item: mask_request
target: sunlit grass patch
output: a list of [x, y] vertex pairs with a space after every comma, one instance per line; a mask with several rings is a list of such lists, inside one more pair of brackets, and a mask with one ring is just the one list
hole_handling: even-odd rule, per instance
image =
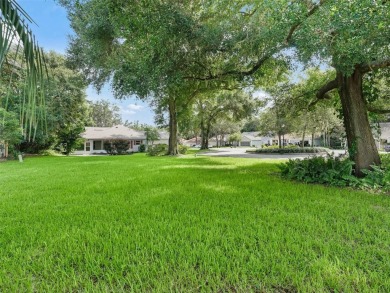
[[131, 156], [93, 157], [51, 157], [28, 159], [22, 164], [10, 162], [0, 164], [0, 291], [191, 291], [306, 291], [310, 292], [331, 291], [390, 291], [390, 201], [388, 197], [336, 188], [300, 184], [281, 180], [276, 174], [277, 166], [270, 161], [264, 162], [260, 160], [185, 156], [179, 158], [165, 157], [154, 157], [139, 154]]

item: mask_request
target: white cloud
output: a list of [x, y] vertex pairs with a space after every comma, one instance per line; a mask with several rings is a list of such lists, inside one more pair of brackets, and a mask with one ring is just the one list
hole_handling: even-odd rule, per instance
[[144, 106], [135, 104], [130, 104], [125, 107], [129, 110], [136, 111], [140, 110], [144, 108]]
[[124, 114], [131, 115], [137, 114], [136, 113], [136, 111], [129, 110], [125, 110], [121, 112]]
[[120, 114], [121, 112], [122, 116], [129, 116], [133, 115], [137, 113], [137, 110], [142, 108], [142, 106], [137, 109], [133, 109], [133, 107], [129, 107], [129, 106], [124, 107], [120, 105], [118, 105], [120, 109]]

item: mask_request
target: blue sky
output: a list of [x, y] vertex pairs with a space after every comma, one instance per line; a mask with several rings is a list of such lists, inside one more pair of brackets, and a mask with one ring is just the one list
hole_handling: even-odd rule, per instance
[[[68, 43], [68, 36], [73, 33], [70, 26], [65, 9], [57, 4], [54, 0], [16, 0], [19, 4], [32, 18], [36, 24], [31, 24], [31, 27], [40, 45], [47, 51], [52, 50], [56, 51], [60, 53], [65, 53]], [[122, 101], [114, 99], [109, 84], [102, 89], [99, 95], [93, 88], [89, 87], [87, 91], [88, 100], [97, 101], [95, 100], [105, 99], [120, 106], [123, 121], [127, 120], [132, 121], [138, 120], [140, 123], [154, 124], [154, 115], [153, 113], [146, 103], [141, 102], [134, 97]]]

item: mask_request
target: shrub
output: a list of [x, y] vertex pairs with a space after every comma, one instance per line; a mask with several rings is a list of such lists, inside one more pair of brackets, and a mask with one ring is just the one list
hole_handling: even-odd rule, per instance
[[40, 155], [45, 156], [61, 156], [62, 154], [55, 150], [50, 150], [50, 149], [48, 150], [44, 150], [40, 152]]
[[153, 156], [162, 156], [167, 154], [168, 152], [168, 145], [166, 144], [158, 144], [150, 146], [149, 145], [148, 151], [148, 155]]
[[104, 141], [104, 146], [103, 144], [104, 149], [107, 153], [107, 154], [111, 155], [114, 154], [115, 149], [114, 148], [111, 142], [112, 141]]
[[146, 145], [145, 144], [141, 144], [139, 147], [138, 151], [142, 153], [146, 151]]
[[287, 163], [279, 165], [283, 177], [308, 183], [317, 183], [341, 186], [346, 186], [345, 178], [352, 176], [353, 166], [353, 162], [348, 159], [342, 160], [338, 158], [334, 158], [330, 157], [326, 158], [322, 157], [315, 157], [311, 158], [306, 158], [302, 160], [297, 159], [295, 160], [289, 160]]
[[271, 153], [269, 154], [276, 153], [319, 153], [326, 152], [328, 151], [324, 148], [301, 148], [297, 147], [279, 148], [272, 148], [268, 147], [266, 148], [260, 149], [256, 149], [255, 153]]
[[125, 140], [113, 140], [111, 141], [105, 141], [103, 146], [105, 151], [110, 155], [117, 154], [121, 155], [122, 154], [126, 154], [130, 146], [130, 145], [129, 141]]
[[[263, 149], [279, 149], [279, 145], [270, 145], [268, 146], [263, 146]], [[299, 149], [300, 147], [296, 145], [292, 145], [288, 144], [290, 145], [286, 145], [285, 144], [284, 149], [288, 148], [289, 149]]]
[[383, 189], [383, 191], [390, 191], [390, 171], [388, 168], [387, 170], [382, 168], [378, 166], [372, 166], [372, 170], [363, 170], [365, 177], [361, 179], [361, 185], [360, 187], [367, 189]]
[[179, 145], [178, 148], [179, 155], [180, 154], [186, 154], [188, 150], [188, 146], [183, 145]]
[[325, 184], [333, 186], [348, 186], [367, 190], [390, 191], [390, 169], [381, 168], [377, 166], [372, 166], [372, 170], [367, 170], [363, 171], [366, 176], [363, 178], [358, 178], [353, 175], [353, 171], [354, 162], [347, 158], [346, 159], [336, 158], [329, 155], [326, 158], [320, 157], [307, 158], [302, 160], [290, 160], [286, 163], [279, 165], [282, 177], [293, 180], [301, 181], [307, 183], [314, 183]]
[[385, 169], [390, 170], [390, 154], [382, 154], [380, 155], [381, 161], [381, 167]]
[[127, 140], [114, 140], [112, 143], [114, 148], [115, 148], [116, 153], [121, 155], [122, 154], [126, 154], [129, 149], [130, 145], [129, 141]]

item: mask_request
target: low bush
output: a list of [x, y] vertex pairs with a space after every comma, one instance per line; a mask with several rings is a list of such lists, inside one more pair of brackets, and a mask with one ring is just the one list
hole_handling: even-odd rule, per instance
[[117, 154], [121, 155], [122, 154], [126, 154], [130, 147], [130, 144], [128, 140], [114, 140], [112, 143], [115, 149]]
[[186, 154], [188, 150], [188, 146], [183, 145], [179, 145], [178, 148], [179, 155], [180, 154]]
[[39, 154], [43, 156], [61, 156], [63, 155], [59, 152], [55, 150], [49, 149], [50, 150], [45, 150], [40, 152]]
[[302, 159], [304, 160], [295, 159], [279, 165], [282, 177], [293, 180], [301, 181], [307, 183], [314, 183], [325, 184], [333, 186], [348, 186], [368, 190], [390, 192], [390, 168], [376, 166], [372, 166], [372, 170], [364, 170], [365, 178], [358, 178], [353, 176], [354, 168], [353, 170], [354, 162], [347, 158], [343, 159], [333, 157], [329, 155], [326, 157], [317, 157]]
[[146, 151], [146, 145], [145, 144], [141, 144], [139, 147], [138, 151], [142, 153]]
[[[261, 148], [264, 149], [279, 149], [279, 145], [273, 145], [265, 146], [265, 145]], [[291, 149], [295, 149], [299, 148], [299, 146], [292, 144], [290, 145], [286, 145], [285, 144], [284, 149], [288, 148]]]
[[380, 168], [382, 167], [376, 166], [372, 166], [372, 170], [363, 170], [365, 177], [359, 180], [360, 182], [359, 187], [366, 189], [381, 189], [384, 191], [390, 192], [390, 169]]
[[126, 154], [129, 149], [130, 145], [129, 141], [125, 140], [113, 140], [111, 141], [105, 141], [104, 144], [104, 149], [107, 153], [108, 154], [112, 155], [117, 154], [121, 155], [122, 154]]
[[327, 150], [323, 148], [306, 148], [308, 147], [302, 148], [297, 147], [279, 148], [272, 148], [266, 147], [268, 148], [256, 149], [255, 152], [258, 153], [271, 153], [269, 154], [276, 153], [318, 153], [327, 152]]
[[166, 144], [155, 144], [157, 145], [153, 145], [149, 146], [148, 151], [148, 155], [153, 156], [163, 156], [167, 154], [168, 152], [168, 145]]
[[382, 168], [384, 168], [390, 170], [390, 154], [381, 154], [380, 156], [381, 160], [381, 164]]
[[107, 153], [107, 154], [111, 155], [114, 154], [114, 148], [111, 142], [112, 141], [104, 141], [103, 149], [104, 147], [104, 149]]

